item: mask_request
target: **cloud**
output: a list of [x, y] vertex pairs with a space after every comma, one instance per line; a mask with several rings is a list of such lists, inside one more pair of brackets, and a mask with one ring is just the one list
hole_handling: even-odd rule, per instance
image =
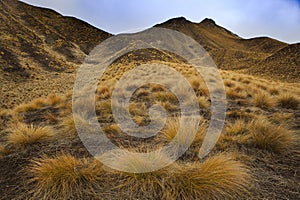
[[291, 43], [296, 42], [300, 42], [300, 2], [295, 0], [250, 0], [246, 1], [234, 0], [218, 1], [220, 0], [185, 0], [171, 0], [173, 1], [159, 0], [144, 1], [138, 0], [67, 0], [23, 0], [26, 2], [40, 6], [52, 8], [65, 15], [71, 15], [84, 20], [96, 26], [101, 29], [114, 33], [138, 30], [150, 27], [173, 17], [184, 16], [188, 19], [198, 22], [207, 16], [213, 19], [220, 25], [245, 38], [260, 36], [268, 36]]

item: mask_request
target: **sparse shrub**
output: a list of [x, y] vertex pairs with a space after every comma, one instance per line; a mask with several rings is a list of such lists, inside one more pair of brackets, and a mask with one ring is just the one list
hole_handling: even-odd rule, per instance
[[278, 98], [277, 101], [277, 105], [282, 108], [293, 109], [297, 109], [299, 107], [300, 103], [300, 99], [293, 95], [288, 93], [283, 93], [285, 94], [281, 94]]
[[17, 145], [23, 146], [39, 142], [47, 141], [55, 135], [55, 132], [52, 127], [46, 126], [39, 126], [29, 125], [24, 123], [18, 122], [10, 127], [7, 131], [8, 133], [7, 138], [7, 142], [8, 144]]
[[101, 164], [95, 160], [85, 159], [78, 159], [70, 155], [62, 155], [55, 157], [43, 157], [39, 159], [33, 160], [32, 164], [27, 169], [31, 177], [28, 183], [34, 185], [30, 192], [33, 198], [40, 199], [60, 199], [83, 198], [90, 192], [94, 192], [95, 188], [97, 188], [97, 182], [99, 179], [100, 175], [103, 170]]

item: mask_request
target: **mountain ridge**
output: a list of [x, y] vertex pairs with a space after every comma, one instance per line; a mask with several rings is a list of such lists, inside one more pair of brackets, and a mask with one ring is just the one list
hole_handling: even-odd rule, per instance
[[[42, 73], [46, 71], [63, 72], [61, 71], [73, 72], [87, 54], [98, 44], [113, 35], [75, 18], [67, 16], [63, 16], [57, 12], [50, 9], [35, 7], [16, 0], [0, 0], [0, 6], [1, 12], [0, 17], [1, 21], [0, 58], [1, 70], [5, 73], [7, 78], [17, 80], [30, 77], [34, 73]], [[220, 69], [231, 70], [241, 70], [246, 73], [269, 77], [290, 82], [299, 81], [299, 58], [295, 56], [299, 50], [297, 45], [285, 43], [269, 37], [258, 37], [245, 39], [217, 24], [214, 20], [207, 18], [198, 23], [190, 21], [183, 17], [178, 17], [167, 20], [153, 27], [161, 27], [179, 31], [193, 38], [206, 49]], [[279, 52], [286, 48], [290, 54], [287, 59], [284, 53]], [[283, 63], [278, 65], [274, 60]], [[289, 63], [291, 59], [294, 63]]]

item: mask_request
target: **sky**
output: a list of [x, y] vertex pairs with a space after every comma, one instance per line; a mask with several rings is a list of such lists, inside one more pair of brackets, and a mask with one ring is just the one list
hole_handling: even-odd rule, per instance
[[300, 0], [21, 0], [30, 4], [50, 8], [64, 15], [71, 16], [81, 19], [101, 29], [114, 34], [137, 32], [153, 26], [158, 23], [161, 23], [171, 18], [182, 16], [191, 21], [195, 22], [199, 22], [206, 18], [211, 18], [219, 25], [235, 33], [244, 38], [266, 36], [290, 43], [296, 43], [300, 42]]

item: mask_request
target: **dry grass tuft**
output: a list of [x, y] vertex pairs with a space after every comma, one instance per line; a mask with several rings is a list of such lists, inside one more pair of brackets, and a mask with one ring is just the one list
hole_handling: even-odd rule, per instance
[[48, 104], [52, 106], [56, 106], [62, 103], [63, 103], [64, 99], [61, 97], [54, 94], [52, 94], [48, 96], [47, 100]]
[[78, 126], [79, 126], [83, 129], [91, 130], [90, 125], [87, 121], [80, 116], [71, 114], [71, 115], [64, 117], [61, 120], [60, 126], [62, 131], [64, 134], [65, 135], [75, 135], [77, 134], [77, 130], [75, 125], [74, 116], [76, 119], [77, 124], [78, 122]]
[[277, 88], [273, 87], [272, 87], [270, 88], [269, 89], [269, 93], [272, 95], [278, 95], [279, 94], [279, 90]]
[[96, 185], [102, 171], [102, 167], [100, 163], [95, 160], [83, 159], [78, 159], [70, 155], [61, 155], [56, 157], [44, 157], [33, 161], [28, 170], [31, 176], [29, 183], [35, 185], [31, 192], [34, 199], [73, 199], [75, 195], [75, 197], [84, 197], [84, 193], [92, 192]]
[[222, 154], [209, 158], [202, 163], [195, 163], [179, 166], [174, 172], [174, 181], [172, 185], [167, 189], [168, 193], [172, 193], [173, 199], [230, 199], [237, 196], [243, 196], [248, 193], [248, 189], [250, 177], [248, 169], [241, 163], [233, 159], [228, 155]]
[[269, 150], [278, 153], [282, 153], [286, 151], [294, 149], [295, 145], [297, 141], [297, 138], [294, 132], [283, 126], [273, 124], [266, 119], [264, 118], [259, 118], [253, 121], [248, 124], [249, 135], [245, 137], [245, 142], [249, 143], [254, 146], [259, 148]]
[[232, 99], [236, 99], [239, 98], [243, 99], [247, 97], [247, 93], [244, 90], [239, 87], [235, 87], [233, 88], [226, 88], [226, 96]]
[[300, 104], [300, 99], [293, 95], [288, 93], [283, 93], [285, 94], [280, 94], [277, 100], [277, 105], [282, 108], [293, 109], [298, 109], [298, 108]]
[[7, 130], [8, 133], [7, 138], [7, 143], [10, 144], [19, 146], [23, 146], [35, 143], [46, 141], [52, 138], [55, 134], [55, 132], [52, 127], [46, 126], [38, 126], [30, 125], [23, 123], [19, 122], [14, 125], [13, 125], [8, 129]]
[[243, 119], [239, 119], [237, 120], [233, 123], [229, 124], [229, 126], [227, 126], [225, 130], [226, 130], [226, 134], [233, 136], [238, 135], [245, 134], [247, 131], [247, 124], [245, 120]]
[[199, 98], [198, 96], [199, 107], [202, 108], [206, 109], [210, 107], [210, 102], [207, 100], [208, 99], [202, 96], [200, 96]]
[[7, 152], [5, 146], [1, 145], [0, 146], [0, 156], [6, 153]]
[[[243, 196], [248, 193], [248, 189], [250, 178], [249, 171], [245, 166], [228, 155], [221, 154], [208, 159], [202, 163], [198, 162], [194, 163], [174, 163], [165, 168], [159, 169], [159, 170], [147, 173], [128, 173], [113, 171], [111, 171], [112, 177], [120, 192], [118, 192], [123, 198], [134, 199], [200, 199], [204, 200], [213, 199], [231, 199], [237, 196]], [[130, 170], [145, 169], [149, 169], [149, 161], [143, 159], [141, 160], [134, 157], [126, 157], [118, 162], [122, 165], [128, 166]], [[165, 163], [165, 158], [161, 160]]]
[[258, 91], [254, 94], [253, 100], [253, 104], [257, 107], [264, 108], [270, 108], [274, 106], [274, 102], [270, 95], [270, 94], [267, 93], [260, 90], [256, 90]]
[[[180, 124], [180, 117], [175, 117], [168, 120], [165, 127], [164, 128], [161, 132], [160, 137], [163, 141], [168, 141], [168, 142], [172, 141], [179, 132]], [[176, 139], [178, 143], [179, 144], [187, 144], [189, 135], [192, 130], [192, 128], [188, 127], [185, 128], [186, 132], [182, 134], [177, 136]], [[205, 124], [206, 123], [202, 123], [200, 127], [199, 127], [194, 139], [193, 140], [194, 143], [197, 142], [201, 141], [203, 139], [205, 130], [206, 129]]]

